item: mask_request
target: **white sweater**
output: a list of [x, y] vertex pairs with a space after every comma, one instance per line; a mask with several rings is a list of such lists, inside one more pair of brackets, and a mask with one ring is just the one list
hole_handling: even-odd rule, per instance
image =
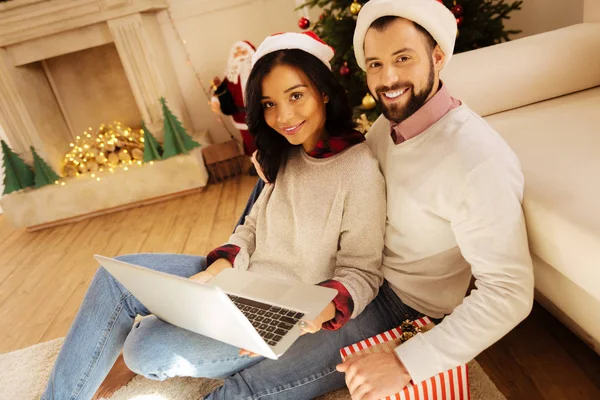
[[[442, 323], [426, 333], [418, 335], [397, 348], [396, 352], [405, 365], [415, 383], [467, 362], [501, 338], [529, 314], [533, 301], [533, 274], [521, 204], [523, 193], [523, 177], [518, 159], [501, 137], [485, 121], [463, 104], [451, 111], [420, 135], [397, 146], [390, 139], [390, 122], [382, 116], [373, 125], [367, 136], [367, 142], [378, 159], [386, 181], [387, 193], [387, 217], [383, 266], [384, 275], [403, 302], [418, 311], [435, 318], [450, 314]], [[476, 288], [468, 297], [464, 298], [472, 274], [476, 279]]]
[[356, 317], [375, 297], [383, 280], [381, 269], [382, 252], [385, 227], [385, 184], [376, 159], [364, 142], [333, 156], [321, 159], [310, 158], [301, 147], [293, 149], [287, 164], [278, 173], [275, 184], [266, 186], [244, 222], [229, 239], [229, 243], [238, 245], [241, 249], [235, 260], [234, 267], [254, 271], [276, 277], [300, 280], [307, 283], [315, 284], [331, 279], [341, 282], [348, 291], [354, 303], [352, 318]]

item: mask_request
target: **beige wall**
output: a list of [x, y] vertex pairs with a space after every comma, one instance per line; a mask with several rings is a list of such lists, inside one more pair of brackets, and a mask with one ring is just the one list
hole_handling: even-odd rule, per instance
[[584, 22], [600, 22], [600, 0], [584, 0]]
[[[169, 18], [171, 17], [188, 51], [194, 67], [206, 90], [213, 76], [218, 75], [222, 78], [231, 45], [238, 40], [248, 40], [256, 46], [267, 36], [275, 32], [288, 31], [298, 31], [297, 22], [301, 15], [301, 11], [294, 11], [296, 0], [170, 0], [170, 15], [165, 11], [159, 19], [184, 97], [194, 130], [209, 129], [215, 142], [222, 142], [229, 139], [229, 134], [223, 126], [224, 122], [230, 131], [237, 135], [237, 131], [229, 123], [227, 117], [221, 122], [210, 110], [208, 103], [209, 99], [204, 90], [200, 88], [191, 68], [186, 63], [186, 55], [182, 44], [177, 39]], [[314, 11], [314, 18], [317, 18], [317, 11]]]
[[[512, 38], [516, 38], [528, 36], [564, 27], [583, 22], [583, 16], [584, 0], [524, 0], [522, 10], [513, 12], [510, 19], [505, 24], [508, 29], [518, 29], [524, 31]], [[600, 0], [586, 0], [587, 1], [600, 3]]]

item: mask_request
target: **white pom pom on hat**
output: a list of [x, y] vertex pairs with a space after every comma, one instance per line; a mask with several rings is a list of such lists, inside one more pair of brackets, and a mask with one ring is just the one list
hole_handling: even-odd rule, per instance
[[457, 20], [450, 10], [437, 0], [370, 0], [361, 9], [358, 15], [353, 41], [355, 55], [358, 65], [361, 69], [366, 70], [364, 47], [364, 42], [367, 31], [375, 20], [385, 16], [395, 16], [404, 18], [418, 24], [431, 34], [445, 54], [445, 61], [442, 68], [446, 66], [453, 53], [457, 32]]
[[276, 51], [288, 49], [295, 49], [302, 50], [316, 57], [321, 61], [331, 70], [330, 60], [334, 57], [334, 49], [321, 40], [315, 33], [310, 31], [299, 33], [293, 32], [277, 33], [266, 38], [258, 47], [252, 58], [252, 66], [254, 66], [259, 59], [268, 54]]

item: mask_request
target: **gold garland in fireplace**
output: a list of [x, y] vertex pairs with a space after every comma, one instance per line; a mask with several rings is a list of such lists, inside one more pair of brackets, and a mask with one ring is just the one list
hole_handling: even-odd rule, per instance
[[144, 130], [133, 130], [128, 127], [124, 127], [119, 121], [114, 121], [111, 125], [101, 125], [95, 133], [91, 127], [80, 136], [76, 136], [76, 141], [70, 144], [71, 149], [65, 156], [63, 160], [63, 176], [75, 177], [84, 174], [90, 174], [107, 171], [112, 172], [118, 168], [128, 168], [134, 164], [141, 165], [144, 158]]

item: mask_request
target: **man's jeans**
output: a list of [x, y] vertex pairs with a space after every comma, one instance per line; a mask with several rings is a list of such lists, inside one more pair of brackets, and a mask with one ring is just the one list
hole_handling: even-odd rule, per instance
[[[59, 354], [42, 400], [59, 400], [90, 399], [105, 378], [123, 348], [126, 364], [135, 372], [151, 379], [161, 380], [177, 376], [225, 378], [224, 385], [206, 397], [206, 399], [295, 399], [310, 399], [344, 386], [344, 375], [334, 369], [341, 360], [338, 349], [397, 326], [406, 318], [415, 319], [423, 315], [403, 304], [386, 282], [381, 288], [378, 296], [362, 313], [339, 330], [304, 335], [278, 360], [240, 356], [237, 348], [168, 324], [152, 316], [143, 319], [134, 325], [136, 315], [148, 315], [149, 311], [103, 268], [99, 268], [86, 294], [84, 300]], [[117, 257], [121, 260], [183, 277], [188, 277], [206, 269], [205, 257], [171, 254], [135, 254]], [[261, 189], [255, 189], [254, 201]], [[202, 305], [198, 304], [198, 311], [202, 313]]]

